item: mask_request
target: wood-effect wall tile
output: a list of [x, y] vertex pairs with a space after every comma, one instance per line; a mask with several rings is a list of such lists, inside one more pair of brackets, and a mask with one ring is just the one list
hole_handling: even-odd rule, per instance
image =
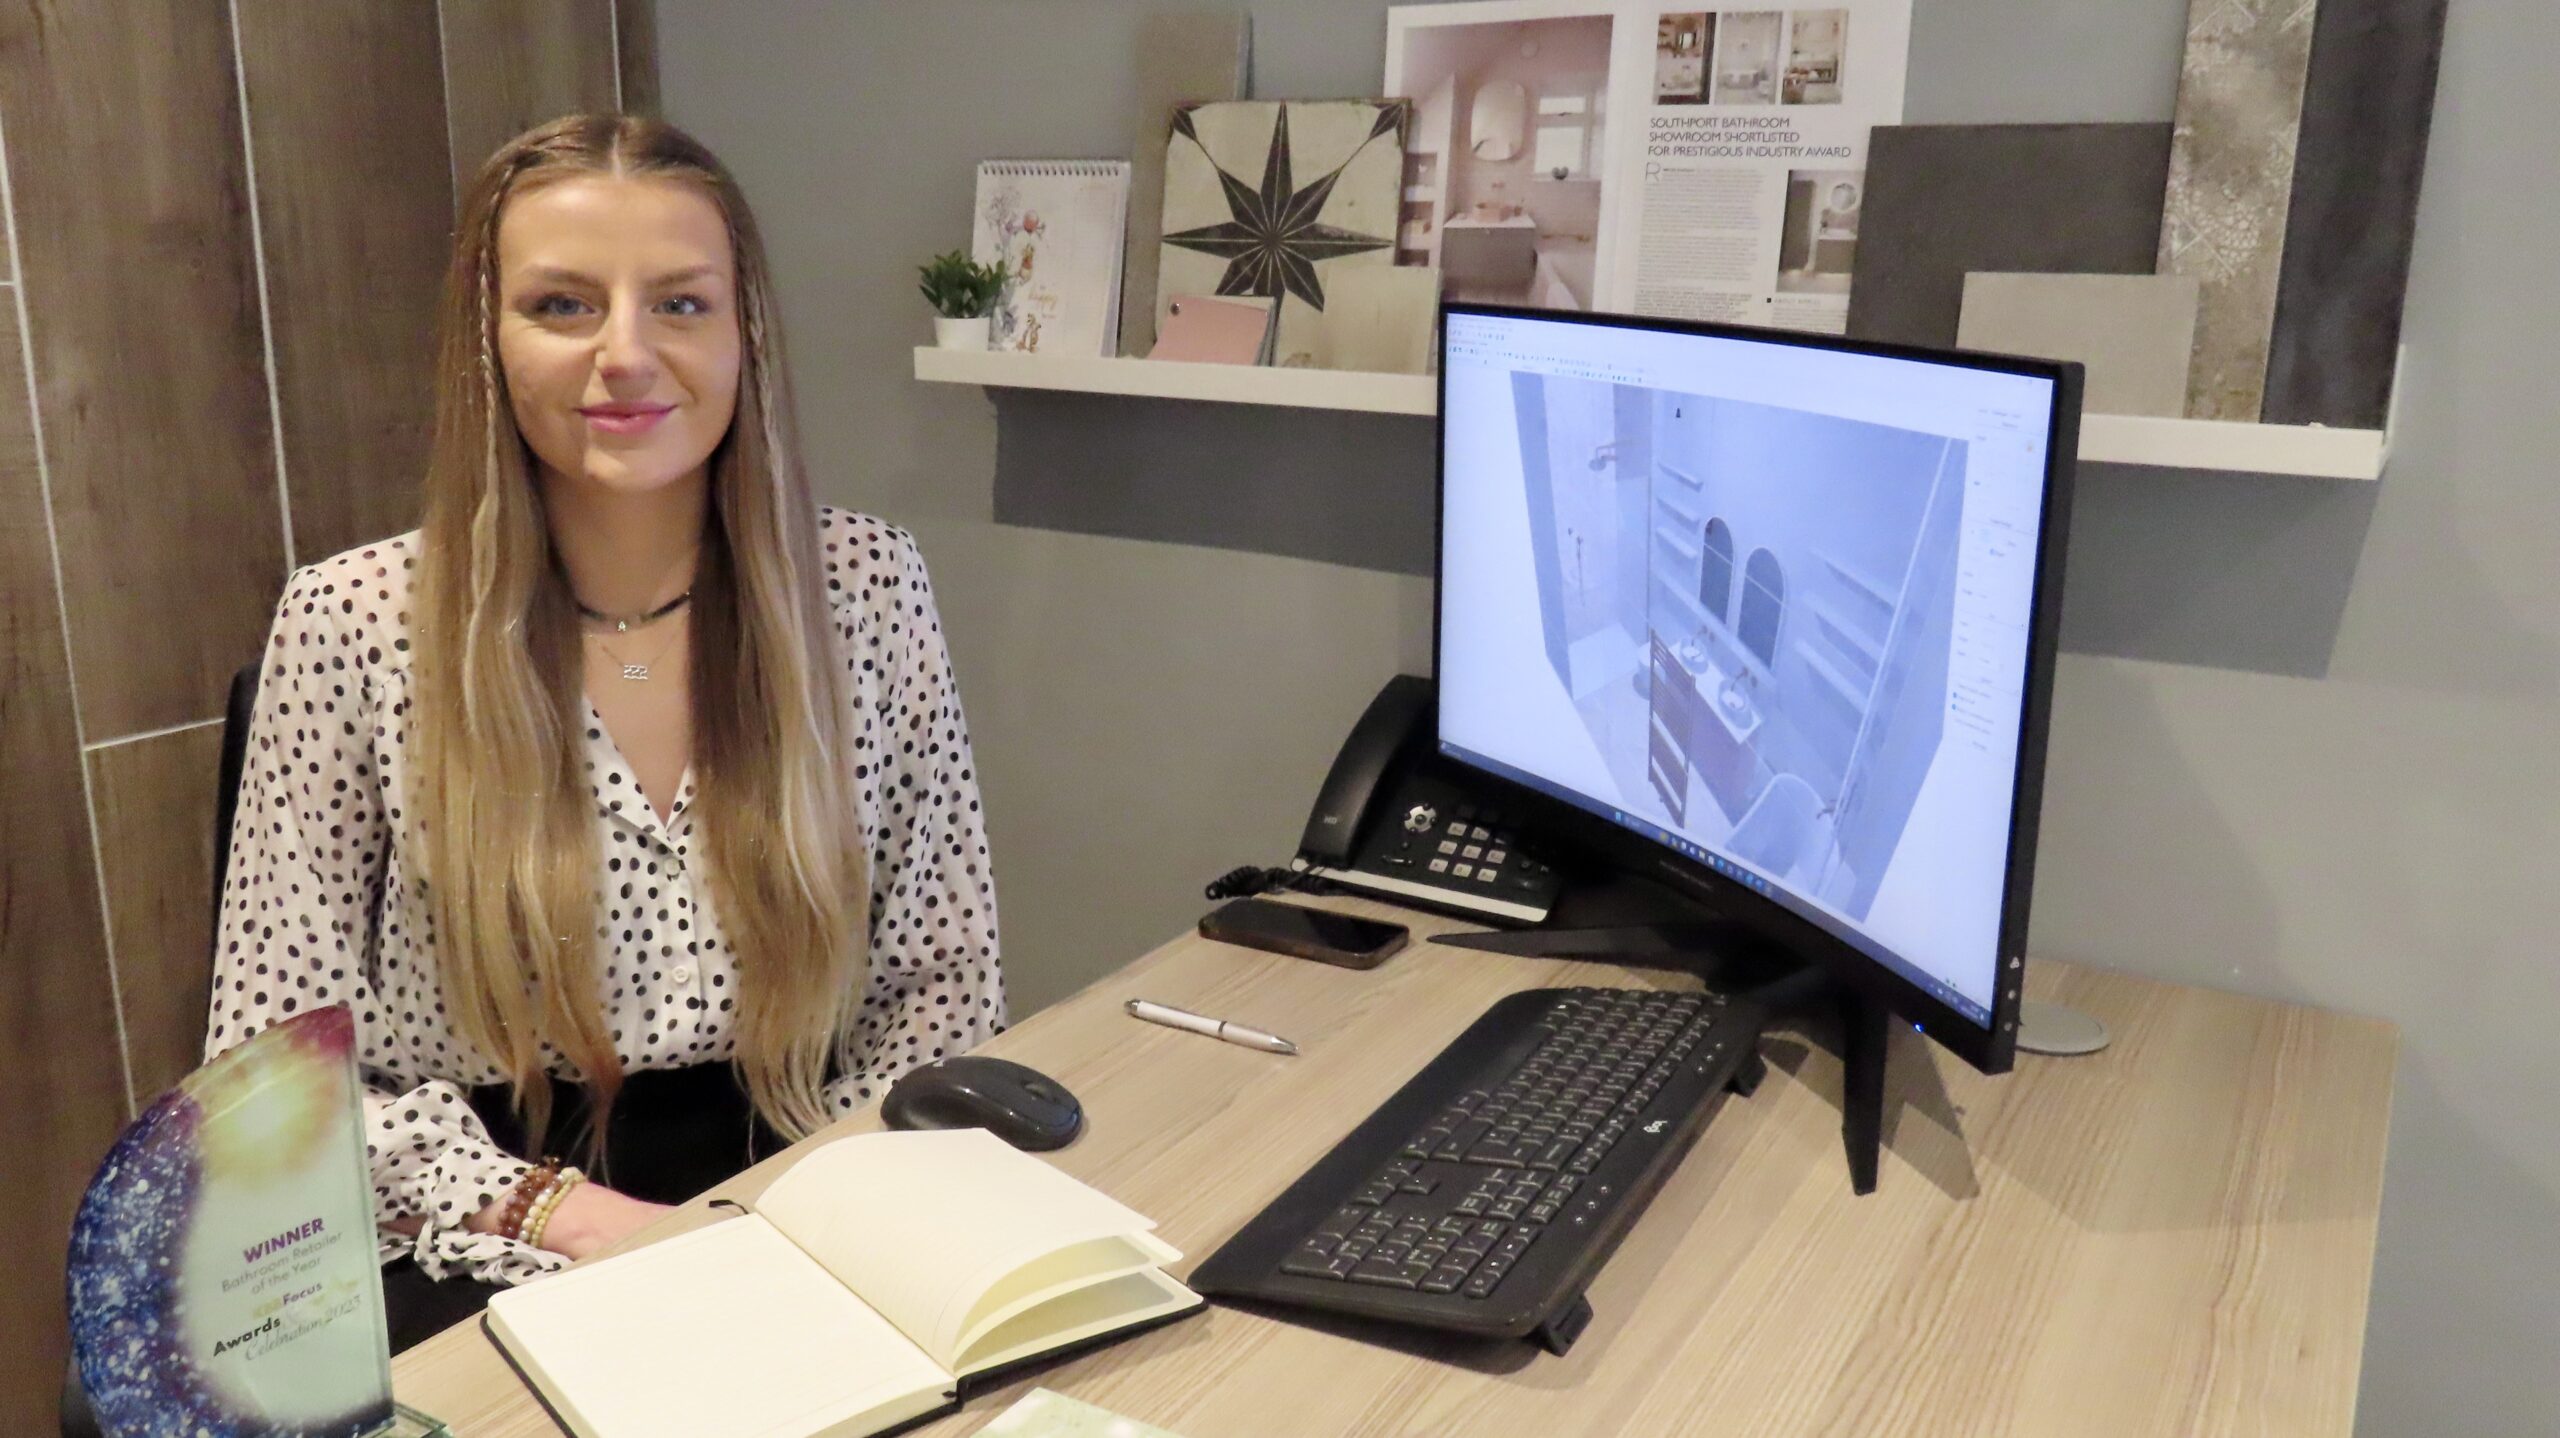
[[229, 674], [257, 652], [286, 569], [228, 9], [202, 0], [12, 0], [0, 6], [0, 124], [7, 134], [19, 242], [84, 732], [93, 741], [196, 721], [219, 713]]
[[614, 0], [442, 0], [444, 60], [451, 146], [458, 194], [499, 146], [534, 125], [572, 112], [616, 109], [618, 101]]
[[237, 29], [256, 177], [295, 560], [305, 564], [415, 526], [434, 410], [434, 323], [453, 221], [436, 0], [237, 0]]
[[661, 112], [654, 0], [615, 0], [615, 20], [620, 80], [619, 108], [629, 113], [655, 116]]
[[88, 755], [134, 1091], [145, 1103], [199, 1065], [206, 1029], [206, 1004], [211, 972], [213, 823], [222, 728], [215, 723], [103, 748]]
[[[127, 1113], [127, 1093], [84, 799], [60, 613], [29, 411], [16, 306], [0, 302], [0, 817], [0, 1045], [0, 1276], [0, 1433], [50, 1433], [65, 1353], [61, 1272], [69, 1218], [89, 1175]], [[7, 134], [14, 160], [23, 155], [15, 130]]]

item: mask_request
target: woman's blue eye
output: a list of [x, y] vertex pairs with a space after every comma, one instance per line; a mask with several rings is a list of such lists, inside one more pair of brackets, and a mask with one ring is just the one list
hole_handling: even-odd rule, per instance
[[683, 295], [670, 298], [662, 302], [662, 307], [671, 307], [671, 312], [683, 317], [698, 316], [707, 312], [708, 306], [706, 302], [697, 296]]
[[534, 315], [543, 318], [563, 318], [572, 316], [584, 308], [583, 302], [573, 296], [562, 294], [553, 294], [538, 299], [531, 308]]

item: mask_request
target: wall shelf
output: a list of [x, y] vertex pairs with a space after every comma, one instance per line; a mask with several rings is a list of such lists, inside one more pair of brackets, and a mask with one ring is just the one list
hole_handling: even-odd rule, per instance
[[1006, 387], [1426, 416], [1437, 409], [1436, 377], [1226, 364], [1199, 364], [1129, 358], [1066, 357], [920, 347], [915, 350], [915, 376], [920, 380]]
[[[1436, 376], [984, 352], [918, 347], [914, 359], [915, 378], [925, 381], [1423, 416], [1434, 413], [1438, 397]], [[2362, 481], [2378, 481], [2387, 463], [2390, 432], [2096, 414], [2083, 418], [2081, 456], [2084, 462]]]

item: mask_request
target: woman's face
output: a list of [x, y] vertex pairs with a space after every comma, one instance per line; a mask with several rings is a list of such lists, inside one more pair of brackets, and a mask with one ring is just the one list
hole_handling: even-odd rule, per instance
[[622, 493], [650, 492], [697, 475], [727, 432], [735, 415], [741, 360], [734, 257], [721, 211], [693, 186], [662, 179], [582, 176], [546, 184], [510, 199], [501, 215], [497, 240], [500, 279], [499, 352], [515, 422], [551, 480]]

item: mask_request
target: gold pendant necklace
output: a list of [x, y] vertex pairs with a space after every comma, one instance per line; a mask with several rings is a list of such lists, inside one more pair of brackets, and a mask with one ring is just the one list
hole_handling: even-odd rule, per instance
[[669, 652], [683, 635], [683, 625], [672, 626], [669, 638], [646, 662], [633, 663], [609, 646], [601, 634], [590, 632], [585, 636], [597, 645], [620, 669], [620, 677], [626, 681], [643, 682], [651, 680], [653, 666]]

